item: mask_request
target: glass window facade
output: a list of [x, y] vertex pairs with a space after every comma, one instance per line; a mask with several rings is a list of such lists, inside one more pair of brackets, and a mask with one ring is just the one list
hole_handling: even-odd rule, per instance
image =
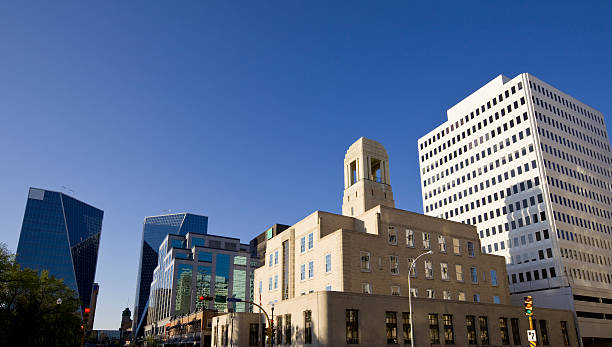
[[216, 272], [215, 277], [215, 298], [214, 303], [215, 309], [222, 312], [227, 310], [227, 302], [229, 281], [230, 263], [230, 256], [226, 254], [217, 253], [216, 256], [216, 261], [215, 268]]

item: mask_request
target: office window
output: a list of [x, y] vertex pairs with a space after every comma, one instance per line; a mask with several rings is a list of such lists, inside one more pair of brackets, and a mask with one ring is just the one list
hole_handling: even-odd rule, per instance
[[425, 261], [424, 262], [425, 274], [426, 278], [431, 279], [433, 279], [433, 268], [432, 261], [428, 260], [427, 260]]
[[467, 337], [469, 345], [476, 345], [477, 343], [476, 331], [475, 322], [475, 316], [468, 315], [466, 318]]
[[277, 289], [278, 287], [278, 275], [274, 275], [274, 289]]
[[470, 270], [471, 275], [471, 279], [472, 283], [476, 284], [478, 283], [478, 279], [477, 268], [475, 267], [471, 267]]
[[312, 249], [313, 247], [313, 241], [314, 235], [315, 234], [312, 233], [308, 234], [308, 249]]
[[490, 272], [491, 283], [493, 286], [497, 286], [498, 285], [497, 280], [496, 274], [496, 270], [492, 269]]
[[389, 226], [388, 229], [388, 243], [393, 245], [397, 245], [397, 233], [396, 229], [392, 226]]
[[398, 343], [397, 334], [397, 321], [396, 312], [392, 312], [388, 311], [385, 314], [386, 334], [387, 344], [396, 344]]
[[362, 283], [362, 293], [367, 294], [372, 294], [371, 287], [370, 283], [366, 282], [364, 283]]
[[278, 264], [278, 251], [275, 251], [274, 254], [274, 263], [275, 265]]
[[435, 297], [435, 290], [433, 289], [426, 289], [427, 298], [432, 299], [436, 298]]
[[485, 316], [480, 316], [479, 319], [479, 324], [480, 336], [481, 344], [486, 345], [490, 344], [489, 343], [488, 322], [488, 318]]
[[513, 339], [513, 343], [516, 345], [521, 345], [521, 341], [520, 336], [521, 333], [519, 327], [519, 319], [517, 318], [511, 318], [511, 323]]
[[269, 256], [269, 267], [272, 267], [273, 265], [273, 256], [272, 252]]
[[312, 312], [309, 310], [303, 312], [304, 318], [304, 343], [307, 344], [312, 344]]
[[457, 281], [462, 282], [464, 281], [463, 272], [463, 270], [462, 265], [458, 264], [455, 265], [456, 271], [456, 277]]
[[395, 286], [391, 286], [391, 295], [396, 296], [400, 296], [400, 286], [394, 285]]
[[300, 267], [300, 278], [301, 280], [305, 280], [306, 279], [306, 275], [305, 264], [301, 264]]
[[441, 275], [442, 280], [447, 280], [449, 279], [448, 272], [448, 264], [446, 263], [440, 263]]
[[410, 317], [410, 313], [406, 312], [402, 312], [403, 324], [403, 330], [404, 344], [410, 344], [412, 336], [411, 335]]
[[436, 314], [432, 313], [428, 314], [429, 327], [429, 331], [430, 343], [433, 344], [440, 344], [439, 332], [438, 315]]
[[391, 255], [390, 257], [389, 255], [390, 265], [390, 270], [392, 275], [399, 275], [399, 257], [397, 256]]
[[440, 235], [438, 238], [439, 251], [445, 253], [447, 250], [446, 244], [446, 240], [445, 237]]
[[453, 322], [452, 315], [448, 314], [444, 314], [443, 317], [444, 334], [445, 338], [445, 344], [453, 344], [455, 343], [454, 339], [454, 335]]
[[346, 338], [347, 344], [359, 344], [359, 320], [358, 322], [359, 311], [352, 309], [346, 309]]
[[460, 240], [458, 239], [453, 239], [453, 244], [454, 254], [459, 255], [460, 255], [461, 252], [460, 247]]
[[477, 293], [476, 292], [473, 296], [473, 301], [476, 302], [480, 302], [480, 295]]
[[305, 252], [306, 248], [306, 238], [304, 237], [303, 236], [300, 240], [300, 247], [301, 253]]
[[418, 288], [412, 288], [410, 289], [411, 293], [411, 297], [418, 297]]
[[326, 273], [332, 272], [331, 271], [331, 254], [327, 254], [325, 257], [325, 268]]
[[468, 241], [467, 244], [467, 248], [468, 254], [470, 257], [474, 257], [475, 255], [474, 243], [470, 241]]
[[493, 300], [494, 304], [500, 304], [500, 297], [498, 296], [493, 296]]
[[461, 301], [466, 301], [466, 296], [465, 292], [461, 291], [458, 294], [458, 300]]
[[446, 300], [452, 300], [451, 293], [451, 292], [447, 290], [443, 290], [443, 299]]
[[286, 314], [285, 317], [285, 344], [289, 345], [291, 344], [292, 336], [291, 316], [291, 314]]
[[314, 263], [315, 262], [311, 261], [309, 262], [308, 263], [308, 278], [313, 278], [314, 276]]
[[539, 320], [539, 322], [541, 337], [542, 345], [548, 345], [550, 344], [549, 339], [547, 328], [547, 324], [546, 320]]
[[426, 249], [430, 249], [430, 234], [425, 232], [422, 233], [423, 243], [423, 248]]
[[560, 322], [561, 326], [561, 332], [563, 340], [565, 346], [569, 346], [570, 345], [568, 331], [567, 323], [566, 321], [562, 321]]
[[503, 345], [509, 345], [510, 343], [508, 328], [507, 322], [507, 318], [500, 317], [499, 319], [500, 335], [501, 340]]
[[414, 247], [414, 231], [410, 229], [406, 229], [406, 246], [409, 247]]
[[270, 292], [273, 288], [273, 278], [271, 277], [269, 277], [269, 290]]
[[364, 271], [370, 271], [370, 254], [371, 253], [362, 251], [360, 252], [361, 260], [361, 270]]

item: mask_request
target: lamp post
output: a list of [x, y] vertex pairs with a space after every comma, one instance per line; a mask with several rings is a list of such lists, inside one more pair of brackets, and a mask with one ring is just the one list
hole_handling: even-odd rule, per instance
[[410, 335], [411, 347], [414, 347], [413, 330], [413, 318], [412, 314], [411, 295], [412, 297], [411, 290], [411, 281], [410, 283], [411, 274], [412, 270], [416, 263], [419, 258], [425, 255], [428, 255], [434, 253], [430, 250], [428, 251], [423, 253], [416, 257], [410, 266], [408, 273], [408, 288], [409, 304], [410, 326]]

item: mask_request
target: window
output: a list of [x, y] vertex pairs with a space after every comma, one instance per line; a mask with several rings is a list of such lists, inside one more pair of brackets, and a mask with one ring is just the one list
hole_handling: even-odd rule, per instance
[[406, 312], [402, 312], [403, 324], [403, 328], [404, 344], [409, 344], [411, 341], [412, 336], [411, 335], [410, 317], [410, 313]]
[[453, 239], [453, 244], [454, 254], [459, 255], [460, 255], [461, 252], [460, 247], [460, 240], [458, 239]]
[[313, 239], [314, 235], [315, 234], [312, 233], [308, 234], [308, 249], [312, 249], [313, 247]]
[[389, 255], [390, 263], [390, 270], [392, 275], [399, 275], [399, 257], [397, 256], [391, 255], [390, 257]]
[[312, 344], [312, 312], [309, 310], [303, 312], [304, 318], [304, 343], [307, 344]]
[[388, 344], [396, 344], [398, 343], [397, 334], [397, 323], [396, 312], [392, 312], [388, 311], [385, 314], [386, 333], [387, 343]]
[[301, 264], [300, 269], [300, 278], [301, 280], [305, 280], [306, 279], [305, 264]]
[[276, 337], [276, 344], [280, 345], [281, 343], [282, 345], [282, 324], [283, 316], [277, 316], [276, 319], [277, 324], [276, 325], [276, 333], [275, 331]]
[[507, 322], [507, 318], [500, 317], [499, 319], [500, 335], [501, 340], [503, 345], [509, 345], [510, 343], [508, 328]]
[[346, 338], [347, 344], [359, 344], [359, 335], [358, 330], [359, 324], [358, 320], [359, 312], [358, 310], [350, 309], [346, 309]]
[[461, 291], [458, 294], [458, 300], [461, 301], [466, 301], [466, 297], [465, 292]]
[[308, 264], [308, 278], [313, 278], [314, 276], [314, 262], [312, 261], [311, 260]]
[[488, 324], [488, 318], [485, 316], [480, 316], [479, 319], [479, 324], [480, 336], [481, 344], [486, 345], [490, 344], [489, 343]]
[[432, 261], [427, 260], [425, 261], [424, 262], [425, 270], [425, 274], [426, 278], [431, 279], [433, 279], [433, 270]]
[[400, 286], [394, 285], [395, 286], [391, 286], [391, 295], [396, 296], [400, 296]]
[[568, 331], [567, 323], [566, 321], [562, 321], [560, 322], [561, 328], [561, 332], [565, 347], [570, 345]]
[[423, 234], [422, 232], [423, 244], [423, 248], [426, 249], [430, 249], [430, 234], [425, 232]]
[[442, 280], [447, 280], [449, 279], [448, 272], [448, 264], [446, 263], [440, 263], [441, 272], [441, 276]]
[[412, 258], [408, 258], [408, 266], [410, 270], [410, 276], [412, 277], [416, 277], [416, 265], [413, 266], [414, 259]]
[[444, 334], [445, 340], [445, 344], [454, 344], [454, 337], [453, 322], [452, 315], [448, 314], [444, 314], [443, 316]]
[[278, 264], [278, 251], [275, 251], [274, 254], [274, 263], [275, 265]]
[[414, 231], [410, 229], [406, 229], [406, 246], [409, 247], [414, 247]]
[[468, 315], [466, 318], [467, 337], [469, 345], [476, 345], [477, 343], [476, 335], [475, 320], [475, 316]]
[[477, 293], [476, 292], [473, 296], [473, 301], [476, 302], [480, 302], [480, 295]]
[[426, 289], [427, 297], [427, 298], [432, 299], [436, 298], [435, 297], [435, 290], [433, 289]]
[[493, 296], [493, 300], [494, 304], [500, 304], [500, 297], [498, 296]]
[[397, 233], [396, 229], [392, 226], [389, 226], [388, 229], [388, 243], [393, 245], [397, 245]]
[[468, 256], [473, 257], [475, 256], [474, 243], [469, 241], [467, 243]]
[[444, 252], [444, 254], [447, 250], [446, 245], [446, 240], [444, 236], [438, 236], [438, 240], [439, 250], [440, 252]]
[[463, 270], [462, 265], [458, 264], [455, 265], [456, 275], [457, 281], [462, 282], [464, 281], [463, 272]]
[[513, 343], [516, 345], [521, 345], [520, 333], [519, 324], [519, 319], [517, 318], [511, 318], [511, 322], [513, 339]]
[[272, 277], [269, 277], [269, 290], [270, 292], [273, 288], [273, 281]]
[[331, 271], [331, 254], [327, 254], [325, 257], [325, 269], [326, 273], [332, 272]]
[[547, 329], [547, 324], [546, 320], [540, 320], [539, 322], [542, 344], [543, 345], [549, 345], [549, 339]]
[[429, 327], [429, 331], [430, 343], [433, 344], [440, 344], [439, 331], [438, 319], [438, 315], [436, 314], [431, 313], [429, 314], [428, 315]]
[[450, 291], [446, 290], [443, 290], [443, 299], [446, 300], [452, 300], [452, 299]]
[[272, 267], [273, 265], [273, 256], [272, 252], [269, 256], [269, 267]]
[[370, 254], [371, 253], [362, 251], [360, 252], [361, 260], [361, 271], [370, 271]]
[[497, 280], [496, 274], [496, 270], [492, 270], [494, 269], [490, 270], [490, 275], [491, 283], [493, 286], [497, 286], [498, 285]]
[[472, 283], [477, 284], [478, 282], [478, 276], [476, 267], [471, 267], [470, 270], [471, 275], [471, 279]]
[[274, 289], [277, 289], [278, 287], [278, 275], [274, 275]]
[[304, 237], [303, 236], [300, 240], [300, 247], [301, 253], [305, 252], [306, 248], [306, 238]]
[[362, 283], [362, 293], [367, 294], [372, 294], [371, 287], [370, 283], [366, 282], [364, 283]]
[[291, 343], [292, 328], [291, 323], [291, 314], [286, 314], [285, 317], [285, 344], [290, 345]]
[[250, 327], [249, 332], [249, 346], [258, 346], [259, 343], [258, 338], [258, 330], [259, 328], [257, 323], [251, 323], [249, 327]]

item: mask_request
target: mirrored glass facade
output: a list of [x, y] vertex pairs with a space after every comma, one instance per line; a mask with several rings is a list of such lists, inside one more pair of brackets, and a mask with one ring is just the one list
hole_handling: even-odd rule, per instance
[[59, 192], [30, 188], [19, 241], [16, 260], [22, 267], [37, 270], [47, 270], [49, 274], [62, 279], [72, 289], [78, 293], [82, 304], [82, 310], [86, 307], [90, 307], [92, 290], [95, 276], [102, 223], [103, 211]]
[[[148, 303], [150, 292], [151, 284], [153, 280], [153, 271], [158, 265], [159, 249], [162, 243], [168, 234], [186, 235], [188, 232], [203, 234], [207, 234], [208, 217], [186, 213], [178, 213], [159, 216], [146, 217], [144, 222], [141, 252], [137, 282], [134, 312], [133, 331], [136, 336], [141, 336], [146, 322]], [[169, 307], [169, 301], [164, 304]], [[181, 244], [179, 248], [185, 247]], [[164, 285], [171, 283], [167, 281]]]

